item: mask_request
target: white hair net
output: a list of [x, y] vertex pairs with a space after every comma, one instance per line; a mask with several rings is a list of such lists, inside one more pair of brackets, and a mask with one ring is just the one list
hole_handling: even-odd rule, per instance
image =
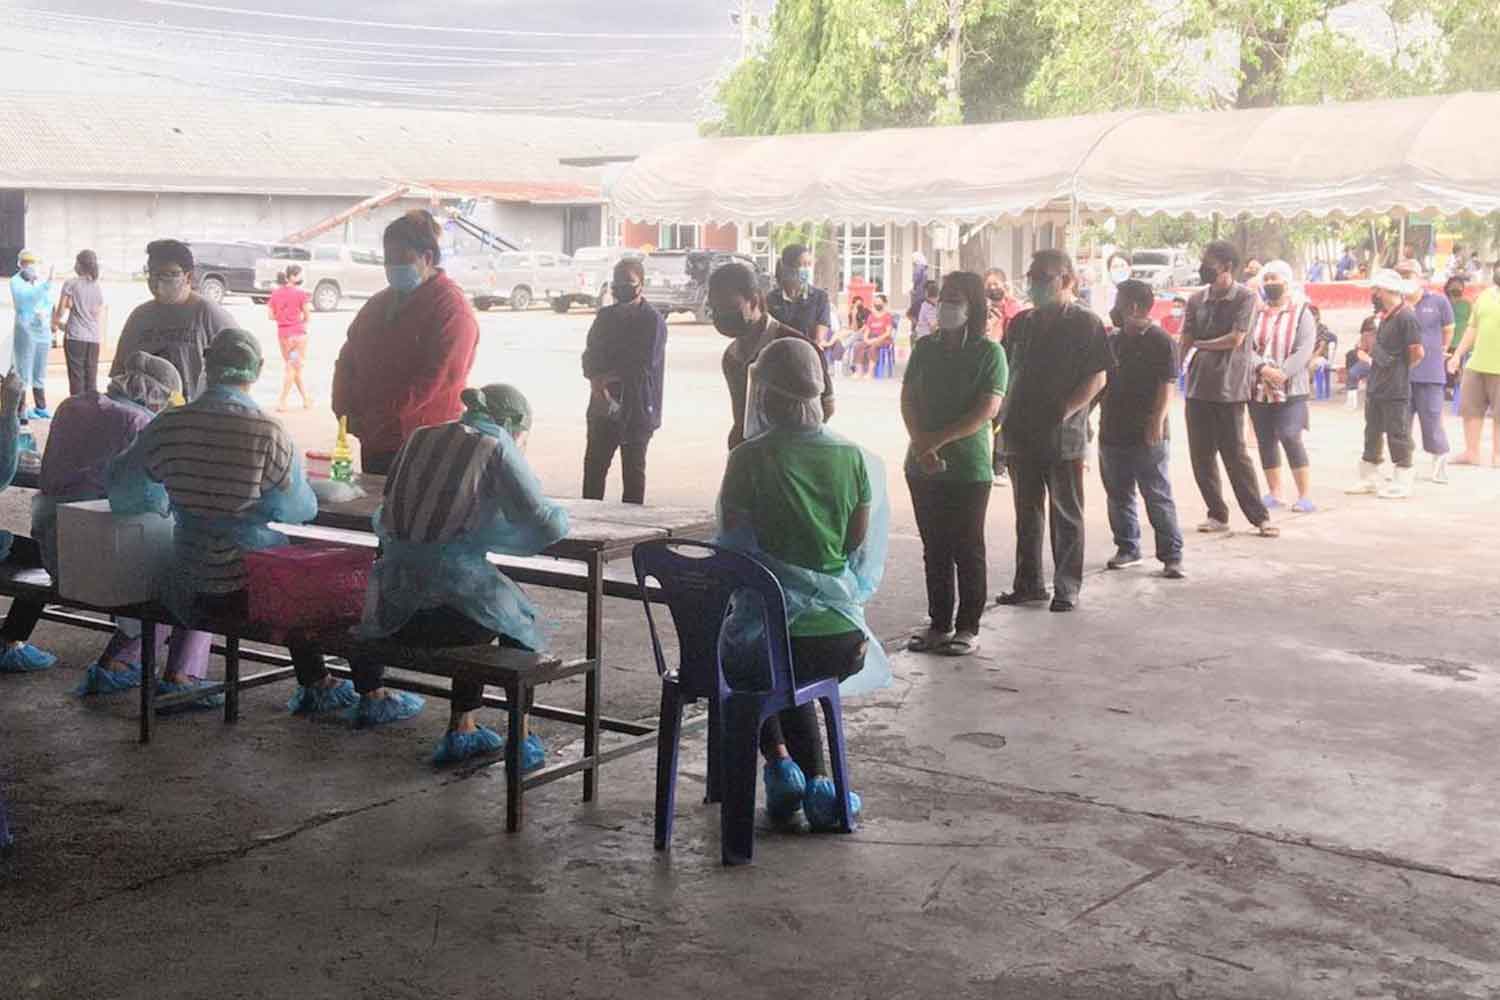
[[822, 366], [816, 347], [799, 338], [784, 337], [774, 340], [763, 349], [749, 370], [745, 426], [745, 439], [754, 438], [772, 429], [815, 430], [823, 426], [820, 399], [824, 388]]
[[137, 352], [127, 359], [123, 372], [110, 381], [109, 394], [129, 400], [154, 412], [159, 412], [174, 401], [181, 402], [182, 380], [174, 366], [168, 361], [144, 352]]

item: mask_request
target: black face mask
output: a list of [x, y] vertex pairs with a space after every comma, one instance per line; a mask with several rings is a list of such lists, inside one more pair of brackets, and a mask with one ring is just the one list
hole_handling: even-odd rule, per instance
[[1003, 289], [997, 288], [990, 288], [986, 290], [986, 295], [989, 301], [997, 303], [1002, 302], [1005, 297], [1005, 293]]
[[611, 290], [612, 294], [618, 303], [628, 303], [633, 301], [640, 295], [640, 287], [632, 283], [630, 284], [611, 284]]
[[1199, 273], [1200, 283], [1207, 285], [1211, 285], [1217, 278], [1220, 273], [1219, 269], [1215, 268], [1207, 263], [1200, 265]]
[[1266, 284], [1262, 286], [1265, 298], [1268, 303], [1273, 304], [1280, 302], [1284, 295], [1285, 289], [1284, 285], [1274, 284]]
[[713, 316], [713, 322], [716, 329], [721, 335], [732, 338], [737, 338], [749, 333], [752, 327], [752, 322], [744, 317], [740, 311], [720, 312], [716, 310]]

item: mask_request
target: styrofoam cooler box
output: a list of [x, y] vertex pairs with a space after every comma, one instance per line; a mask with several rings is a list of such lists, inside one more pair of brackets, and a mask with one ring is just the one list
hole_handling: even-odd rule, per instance
[[173, 542], [174, 519], [153, 513], [134, 515], [114, 515], [107, 499], [60, 504], [57, 515], [58, 592], [63, 598], [106, 608], [149, 602], [157, 597], [161, 579], [168, 568]]

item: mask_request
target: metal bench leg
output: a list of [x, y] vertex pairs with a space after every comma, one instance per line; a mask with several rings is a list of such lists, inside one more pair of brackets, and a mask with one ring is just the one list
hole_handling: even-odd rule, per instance
[[507, 817], [507, 831], [513, 833], [519, 830], [523, 821], [523, 781], [522, 760], [523, 748], [528, 735], [526, 705], [530, 692], [520, 682], [505, 686], [508, 708], [508, 735], [505, 750]]
[[145, 744], [151, 741], [154, 723], [154, 705], [157, 681], [156, 677], [157, 623], [142, 618], [141, 623], [141, 659], [142, 675], [140, 693], [139, 743]]
[[237, 723], [239, 716], [240, 658], [240, 638], [236, 635], [226, 635], [225, 658], [225, 723]]
[[595, 801], [598, 775], [597, 756], [599, 751], [601, 710], [603, 598], [604, 557], [601, 552], [590, 553], [588, 561], [588, 572], [586, 657], [593, 662], [593, 667], [585, 676], [585, 708], [584, 755], [588, 763], [583, 773], [583, 802]]

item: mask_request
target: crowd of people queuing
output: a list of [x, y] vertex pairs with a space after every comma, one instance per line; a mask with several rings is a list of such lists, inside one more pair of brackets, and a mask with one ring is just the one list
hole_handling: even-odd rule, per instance
[[[1080, 278], [1067, 252], [1038, 250], [1026, 271], [1024, 305], [1003, 271], [930, 273], [919, 256], [907, 320], [914, 339], [901, 377], [900, 412], [909, 440], [903, 471], [923, 548], [928, 622], [907, 641], [909, 650], [954, 657], [976, 653], [988, 591], [985, 526], [995, 486], [1009, 483], [1015, 514], [1015, 574], [999, 606], [1044, 602], [1056, 613], [1079, 607], [1084, 573], [1084, 479], [1094, 436], [1115, 550], [1106, 567], [1119, 570], [1142, 562], [1141, 500], [1165, 579], [1184, 578], [1184, 541], [1169, 471], [1171, 387], [1182, 381], [1188, 453], [1206, 512], [1198, 532], [1231, 530], [1220, 468], [1244, 517], [1260, 537], [1277, 538], [1272, 511], [1315, 512], [1306, 445], [1312, 370], [1331, 361], [1334, 340], [1282, 261], [1244, 262], [1231, 242], [1209, 243], [1176, 339], [1153, 320], [1156, 291], [1123, 272], [1115, 277], [1108, 325], [1080, 299]], [[175, 516], [174, 569], [163, 600], [180, 624], [165, 641], [164, 693], [203, 687], [211, 637], [192, 624], [247, 614], [245, 553], [285, 541], [269, 524], [310, 521], [318, 509], [292, 438], [249, 394], [264, 368], [258, 339], [190, 288], [191, 248], [168, 238], [147, 246], [148, 299], [126, 317], [105, 393], [96, 391], [99, 345], [108, 327], [95, 254], [84, 250], [55, 300], [35, 254], [23, 253], [15, 280], [14, 369], [0, 388], [0, 480], [14, 476], [23, 420], [47, 418], [44, 359], [54, 332], [64, 332], [70, 389], [45, 442], [30, 539], [0, 537], [9, 560], [55, 570], [58, 504], [107, 497], [115, 510]], [[525, 456], [533, 417], [528, 399], [515, 385], [468, 386], [480, 331], [463, 291], [442, 269], [441, 229], [428, 212], [411, 211], [384, 230], [387, 287], [358, 310], [336, 360], [331, 407], [360, 441], [363, 471], [387, 477], [376, 524], [381, 547], [359, 633], [432, 646], [494, 642], [532, 650], [542, 645], [541, 614], [524, 592], [486, 561], [488, 552], [534, 555], [567, 534], [567, 513], [546, 497]], [[751, 267], [729, 262], [710, 274], [707, 295], [716, 330], [730, 340], [721, 359], [731, 415], [718, 507], [721, 543], [764, 559], [784, 586], [797, 676], [851, 678], [879, 654], [861, 610], [878, 584], [886, 547], [885, 472], [874, 455], [832, 432], [837, 368], [863, 379], [894, 368], [898, 317], [884, 294], [854, 297], [840, 325], [829, 293], [815, 286], [807, 247], [786, 246], [769, 292]], [[1347, 359], [1349, 400], [1364, 399], [1366, 434], [1356, 491], [1409, 498], [1414, 477], [1413, 423], [1419, 423], [1431, 481], [1444, 483], [1450, 453], [1441, 418], [1445, 397], [1460, 390], [1465, 450], [1453, 463], [1476, 463], [1484, 418], [1500, 419], [1500, 292], [1491, 286], [1469, 307], [1462, 272], [1449, 275], [1444, 295], [1423, 290], [1414, 260], [1371, 274], [1372, 311]], [[611, 298], [590, 326], [580, 368], [589, 388], [582, 496], [602, 500], [615, 455], [620, 455], [625, 503], [645, 503], [647, 449], [662, 420], [667, 324], [645, 296], [646, 262], [631, 256], [614, 267]], [[834, 826], [837, 811], [812, 708], [772, 716], [761, 732], [768, 806], [775, 819], [803, 814], [814, 829]], [[315, 644], [290, 639], [298, 687], [288, 708], [299, 714], [343, 713], [358, 726], [389, 725], [421, 712], [423, 698], [386, 687], [381, 663], [352, 663], [353, 683], [331, 677]], [[267, 303], [286, 370], [279, 398], [314, 405], [302, 381], [310, 303], [292, 264]], [[505, 740], [477, 722], [483, 688], [455, 682], [448, 729], [433, 758], [444, 763], [502, 749]], [[141, 683], [139, 623], [123, 619], [80, 685], [80, 695], [121, 691]], [[0, 630], [0, 672], [46, 669], [56, 660], [28, 643], [42, 608], [18, 600]], [[545, 752], [532, 738], [522, 752], [526, 768], [540, 766]], [[1053, 579], [1044, 579], [1043, 536], [1050, 541]], [[1379, 480], [1385, 447], [1395, 465], [1389, 483]], [[1261, 473], [1245, 441], [1248, 412]]]

